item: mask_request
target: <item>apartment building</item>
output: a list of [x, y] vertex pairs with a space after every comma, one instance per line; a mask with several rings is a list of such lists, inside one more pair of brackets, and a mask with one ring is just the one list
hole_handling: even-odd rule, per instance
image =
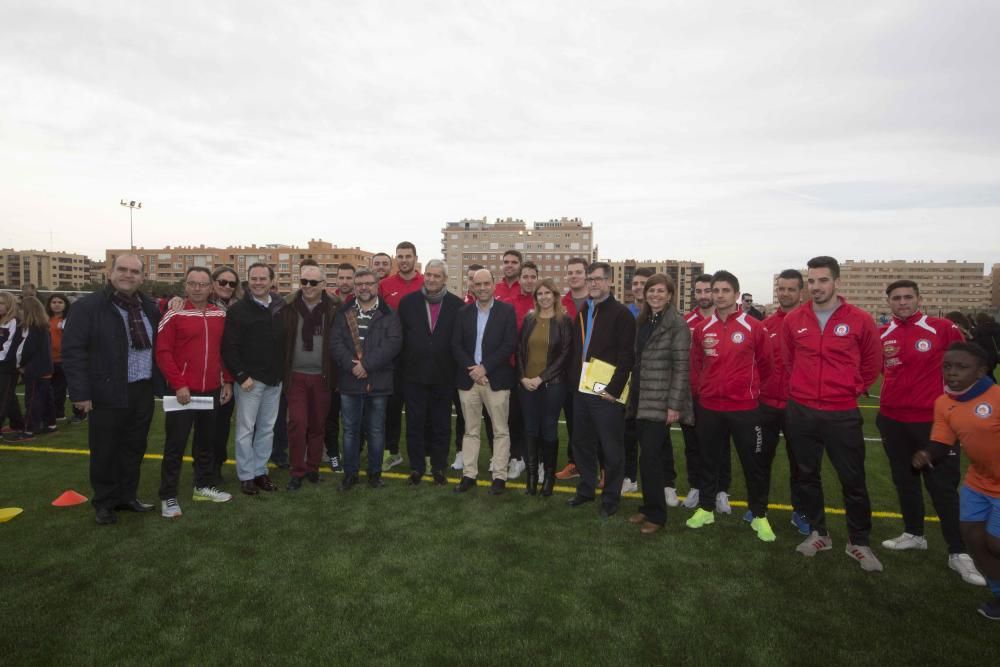
[[90, 279], [90, 259], [83, 255], [59, 251], [0, 249], [0, 288], [19, 289], [23, 286], [30, 283], [42, 290], [78, 289]]
[[636, 270], [640, 268], [648, 268], [668, 276], [673, 280], [676, 287], [676, 305], [683, 312], [687, 312], [694, 307], [694, 280], [704, 272], [704, 262], [666, 259], [660, 260], [641, 260], [627, 259], [618, 261], [606, 260], [611, 266], [613, 278], [612, 291], [616, 298], [625, 303], [632, 303], [631, 283]]
[[529, 260], [538, 265], [540, 277], [552, 279], [565, 292], [565, 262], [574, 257], [581, 257], [590, 262], [597, 258], [597, 247], [594, 241], [593, 226], [582, 222], [579, 218], [563, 218], [529, 224], [519, 219], [497, 219], [491, 223], [485, 217], [481, 219], [465, 219], [455, 222], [447, 222], [442, 230], [442, 255], [448, 269], [448, 287], [453, 293], [464, 295], [466, 287], [466, 267], [474, 263], [482, 264], [491, 270], [498, 279], [501, 274], [503, 253], [510, 249], [518, 249]]

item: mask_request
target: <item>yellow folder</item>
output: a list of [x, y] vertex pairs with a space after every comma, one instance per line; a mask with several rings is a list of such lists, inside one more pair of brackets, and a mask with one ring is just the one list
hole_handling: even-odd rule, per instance
[[[611, 380], [617, 367], [596, 358], [584, 363], [578, 388], [582, 393], [597, 394], [604, 390]], [[624, 389], [617, 402], [624, 404], [628, 401], [631, 377], [631, 373], [629, 373]]]

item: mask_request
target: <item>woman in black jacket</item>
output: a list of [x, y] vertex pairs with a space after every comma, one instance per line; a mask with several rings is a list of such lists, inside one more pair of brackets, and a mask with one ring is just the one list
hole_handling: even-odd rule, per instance
[[20, 441], [31, 439], [33, 434], [56, 431], [54, 406], [52, 400], [51, 380], [53, 369], [48, 315], [42, 303], [36, 297], [24, 297], [20, 309], [20, 323], [22, 339], [16, 353], [17, 364], [23, 378], [25, 389], [25, 423], [23, 432], [5, 439]]
[[628, 520], [639, 526], [642, 534], [652, 534], [663, 528], [666, 520], [666, 501], [664, 489], [669, 483], [665, 469], [673, 471], [673, 454], [669, 428], [674, 423], [694, 424], [693, 409], [689, 381], [690, 330], [683, 317], [673, 304], [675, 289], [673, 281], [667, 275], [657, 274], [648, 279], [644, 287], [644, 304], [637, 320], [636, 347], [629, 412], [635, 415], [640, 451], [640, 469], [643, 503], [638, 512]]
[[21, 341], [21, 332], [18, 321], [18, 310], [16, 298], [9, 292], [0, 292], [0, 425], [1, 427], [9, 416], [12, 430], [22, 430], [23, 422], [18, 401], [16, 396], [17, 372], [16, 354]]
[[519, 385], [517, 389], [523, 416], [527, 457], [527, 495], [537, 494], [539, 450], [544, 468], [544, 475], [541, 496], [552, 496], [558, 446], [558, 417], [564, 401], [566, 386], [566, 370], [571, 348], [571, 321], [563, 309], [556, 286], [550, 278], [538, 283], [534, 294], [535, 308], [526, 315], [519, 336], [516, 357]]

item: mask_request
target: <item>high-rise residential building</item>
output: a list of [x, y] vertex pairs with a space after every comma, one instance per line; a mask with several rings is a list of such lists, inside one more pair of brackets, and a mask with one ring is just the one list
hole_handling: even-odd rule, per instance
[[514, 248], [523, 254], [525, 261], [531, 260], [538, 265], [540, 278], [552, 278], [559, 287], [564, 290], [566, 260], [579, 256], [589, 262], [597, 258], [597, 247], [594, 242], [593, 225], [585, 224], [578, 218], [565, 218], [533, 223], [530, 227], [522, 220], [508, 219], [490, 222], [485, 217], [481, 219], [464, 219], [457, 222], [447, 222], [442, 230], [442, 254], [448, 270], [448, 289], [459, 295], [464, 295], [466, 287], [466, 267], [474, 263], [482, 264], [491, 270], [499, 281], [501, 274], [503, 252]]
[[990, 277], [991, 305], [993, 309], [1000, 309], [1000, 263], [992, 265]]
[[[841, 260], [840, 294], [849, 302], [865, 310], [882, 321], [891, 315], [886, 299], [885, 288], [896, 280], [907, 279], [915, 281], [919, 287], [925, 313], [936, 316], [940, 316], [950, 311], [975, 312], [991, 308], [989, 277], [984, 274], [984, 263], [949, 260], [943, 262], [895, 260]], [[777, 303], [776, 291], [772, 298]], [[803, 268], [803, 277], [808, 272]]]
[[59, 251], [0, 249], [0, 287], [11, 289], [18, 289], [27, 284], [34, 284], [37, 288], [45, 290], [78, 289], [89, 280], [90, 260], [84, 255]]
[[605, 260], [611, 265], [613, 275], [612, 292], [622, 303], [632, 303], [631, 283], [636, 270], [640, 268], [648, 268], [668, 276], [673, 280], [676, 288], [676, 306], [683, 312], [687, 312], [693, 308], [694, 298], [694, 279], [704, 272], [704, 262], [681, 260], [641, 260], [627, 259], [618, 261]]
[[328, 274], [335, 271], [338, 264], [350, 263], [356, 266], [368, 266], [373, 253], [359, 248], [341, 248], [321, 239], [311, 239], [305, 248], [277, 244], [242, 246], [232, 246], [224, 248], [183, 246], [154, 249], [106, 249], [106, 262], [109, 267], [116, 257], [126, 254], [137, 254], [145, 263], [147, 281], [175, 283], [183, 279], [188, 268], [192, 266], [202, 266], [213, 269], [222, 266], [230, 266], [235, 269], [242, 280], [246, 279], [247, 268], [255, 262], [264, 262], [274, 269], [277, 288], [282, 292], [288, 292], [298, 287], [299, 263], [306, 258], [314, 259]]

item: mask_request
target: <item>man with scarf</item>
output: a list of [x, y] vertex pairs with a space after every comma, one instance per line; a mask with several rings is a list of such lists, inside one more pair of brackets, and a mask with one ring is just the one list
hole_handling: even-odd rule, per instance
[[301, 488], [303, 479], [315, 484], [323, 480], [318, 473], [324, 447], [326, 422], [335, 383], [335, 376], [329, 351], [329, 337], [333, 321], [341, 300], [325, 291], [326, 279], [323, 271], [314, 260], [306, 259], [300, 266], [300, 289], [287, 298], [287, 305], [282, 311], [286, 343], [284, 388], [288, 409], [289, 462], [292, 473], [286, 489], [293, 491]]
[[74, 304], [72, 315], [66, 323], [62, 344], [63, 365], [71, 400], [75, 408], [88, 415], [88, 439], [90, 451], [90, 476], [94, 494], [92, 501], [98, 525], [116, 524], [116, 511], [149, 512], [154, 506], [137, 500], [137, 491], [154, 405], [154, 392], [162, 393], [153, 357], [155, 334], [161, 317], [156, 302], [138, 291], [143, 281], [143, 264], [136, 255], [122, 255], [113, 260], [107, 289], [89, 294]]
[[458, 311], [463, 305], [462, 299], [446, 290], [447, 270], [443, 261], [435, 259], [428, 262], [424, 272], [424, 282], [419, 291], [407, 295], [400, 301], [398, 313], [403, 333], [403, 347], [400, 360], [404, 399], [406, 407], [406, 440], [411, 470], [409, 485], [418, 485], [426, 471], [426, 456], [430, 457], [431, 469], [435, 486], [446, 484], [445, 468], [451, 425], [450, 410], [455, 388], [455, 363], [451, 350], [451, 339]]

